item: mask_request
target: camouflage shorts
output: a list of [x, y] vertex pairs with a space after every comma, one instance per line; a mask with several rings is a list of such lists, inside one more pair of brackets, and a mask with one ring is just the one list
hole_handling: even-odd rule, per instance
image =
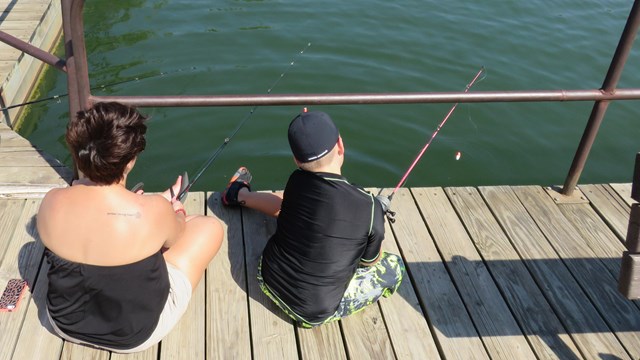
[[341, 300], [335, 313], [328, 318], [320, 322], [314, 323], [309, 322], [290, 309], [285, 303], [272, 293], [264, 282], [261, 272], [261, 258], [258, 267], [258, 281], [263, 292], [283, 310], [288, 315], [296, 321], [303, 327], [308, 328], [320, 325], [346, 317], [359, 311], [379, 300], [380, 296], [387, 297], [395, 293], [402, 281], [405, 270], [404, 264], [402, 260], [399, 256], [383, 252], [380, 259], [375, 265], [368, 267], [362, 266], [358, 267], [345, 292]]

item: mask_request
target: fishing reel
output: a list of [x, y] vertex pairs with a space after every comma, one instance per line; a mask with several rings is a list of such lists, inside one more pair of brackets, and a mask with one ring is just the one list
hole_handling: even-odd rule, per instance
[[394, 211], [390, 210], [391, 196], [385, 196], [380, 195], [376, 196], [377, 201], [378, 200], [381, 205], [383, 212], [386, 216], [389, 222], [391, 223], [395, 223], [395, 217], [396, 213]]
[[395, 223], [396, 219], [395, 218], [396, 212], [389, 210], [388, 209], [385, 213], [389, 222], [391, 223]]

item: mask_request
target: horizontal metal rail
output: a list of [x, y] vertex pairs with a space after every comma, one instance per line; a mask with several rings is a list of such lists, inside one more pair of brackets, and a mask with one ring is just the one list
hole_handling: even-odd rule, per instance
[[191, 95], [169, 96], [99, 96], [91, 95], [89, 99], [91, 103], [111, 101], [142, 107], [209, 106], [271, 106], [294, 105], [329, 105], [352, 104], [399, 104], [422, 103], [457, 103], [503, 102], [582, 101], [622, 100], [640, 100], [640, 89], [618, 89], [613, 93], [607, 93], [601, 90], [555, 90], [491, 92], [441, 92], [399, 93], [372, 93], [294, 94], [246, 95]]
[[6, 44], [48, 64], [66, 73], [66, 65], [65, 60], [59, 58], [45, 51], [26, 42], [7, 33], [3, 31], [0, 31], [0, 41]]

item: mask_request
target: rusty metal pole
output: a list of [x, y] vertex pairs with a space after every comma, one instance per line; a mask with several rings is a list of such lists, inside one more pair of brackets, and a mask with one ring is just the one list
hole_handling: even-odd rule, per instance
[[[567, 196], [571, 196], [576, 186], [580, 176], [584, 168], [587, 158], [595, 139], [609, 104], [608, 100], [596, 101], [592, 110], [589, 120], [582, 137], [563, 187], [562, 194]], [[618, 82], [634, 41], [640, 25], [640, 0], [635, 0], [623, 32], [606, 76], [601, 90], [605, 93], [615, 93]]]
[[[80, 108], [78, 96], [76, 75], [75, 60], [72, 43], [74, 41], [71, 29], [71, 4], [73, 0], [61, 0], [61, 8], [63, 24], [64, 45], [66, 61], [68, 98], [69, 106], [69, 118], [74, 117]], [[76, 164], [77, 163], [75, 154], [71, 153], [73, 161], [73, 167], [74, 175], [73, 179], [78, 179], [79, 176]]]
[[211, 106], [274, 106], [307, 105], [387, 104], [444, 103], [525, 102], [560, 101], [590, 101], [635, 100], [640, 99], [640, 87], [630, 89], [617, 89], [614, 94], [604, 93], [601, 89], [579, 90], [544, 90], [522, 91], [475, 92], [386, 93], [348, 93], [253, 95], [195, 95], [129, 96], [125, 95], [95, 96], [90, 97], [91, 102], [103, 102], [114, 101], [129, 105], [141, 107], [175, 107], [182, 106], [186, 107]]
[[90, 87], [84, 34], [83, 15], [84, 0], [71, 0], [70, 13], [70, 30], [73, 40], [71, 43], [74, 59], [75, 73], [75, 78], [77, 86], [78, 104], [80, 110], [85, 110], [89, 108], [91, 104], [89, 99], [91, 95], [90, 92]]
[[42, 61], [47, 64], [52, 66], [64, 72], [66, 71], [65, 61], [57, 57], [56, 56], [38, 48], [29, 43], [19, 39], [3, 31], [0, 31], [0, 41], [33, 57]]

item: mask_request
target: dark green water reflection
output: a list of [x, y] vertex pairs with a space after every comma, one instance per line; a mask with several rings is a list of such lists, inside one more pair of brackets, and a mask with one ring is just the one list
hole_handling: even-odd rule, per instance
[[[456, 1], [126, 1], [112, 2], [97, 0], [86, 3], [85, 22], [92, 86], [164, 72], [168, 74], [97, 90], [95, 94], [145, 95], [190, 94], [264, 94], [308, 41], [313, 44], [279, 83], [272, 93], [374, 92], [461, 91], [482, 65], [487, 69], [487, 77], [472, 89], [476, 91], [550, 89], [588, 89], [601, 87], [632, 2], [583, 0], [511, 2], [493, 0], [480, 2]], [[438, 186], [563, 183], [593, 104], [588, 102], [526, 103], [461, 104], [431, 146], [407, 182], [407, 186]], [[356, 105], [312, 107], [330, 113], [340, 128], [347, 147], [346, 177], [363, 186], [393, 187], [450, 108], [452, 104], [422, 105]], [[149, 190], [161, 190], [183, 171], [195, 172], [249, 112], [250, 108], [218, 108], [142, 109], [151, 116], [147, 146], [130, 181], [145, 181]], [[287, 124], [302, 107], [260, 107], [199, 182], [195, 189], [221, 189], [240, 164], [253, 171], [256, 189], [282, 189], [293, 164], [286, 139]], [[630, 182], [640, 136], [640, 104], [637, 100], [611, 104], [580, 183]], [[30, 119], [23, 132], [29, 139], [60, 159], [70, 163], [63, 139], [69, 109], [65, 99], [32, 106]], [[640, 87], [640, 53], [636, 44], [623, 74], [619, 87]], [[65, 76], [51, 71], [43, 85], [43, 96], [66, 93]]]

